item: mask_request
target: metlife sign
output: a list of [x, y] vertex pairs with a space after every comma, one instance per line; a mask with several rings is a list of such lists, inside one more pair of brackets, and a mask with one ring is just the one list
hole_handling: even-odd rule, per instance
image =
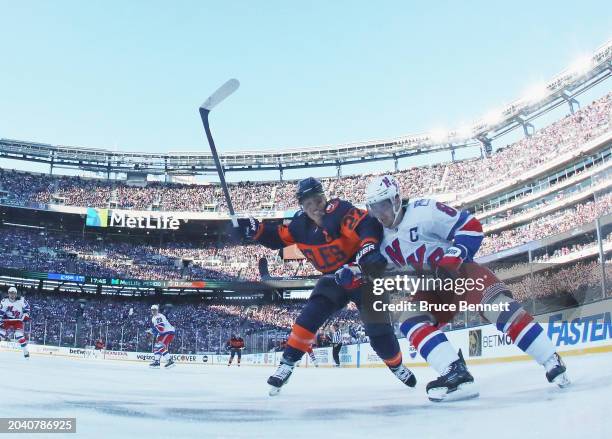
[[101, 227], [105, 228], [110, 227], [140, 229], [173, 230], [178, 230], [180, 226], [180, 220], [170, 215], [156, 215], [152, 214], [140, 215], [133, 215], [125, 211], [118, 211], [107, 209], [87, 208], [86, 226], [91, 227]]

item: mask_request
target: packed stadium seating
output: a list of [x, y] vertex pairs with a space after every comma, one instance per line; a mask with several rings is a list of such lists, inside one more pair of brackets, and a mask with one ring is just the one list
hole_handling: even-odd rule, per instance
[[[282, 261], [277, 252], [258, 245], [229, 245], [186, 242], [172, 242], [158, 246], [85, 238], [80, 234], [69, 234], [54, 232], [43, 233], [28, 229], [4, 228], [0, 237], [0, 250], [4, 256], [3, 267], [46, 272], [69, 272], [92, 276], [134, 278], [157, 280], [162, 279], [178, 279], [195, 280], [207, 278], [225, 280], [238, 279], [259, 280], [258, 261], [262, 257], [269, 259], [270, 275], [288, 277], [315, 275], [316, 271], [306, 261]], [[598, 217], [612, 212], [612, 193], [608, 193], [590, 201], [563, 209], [524, 225], [487, 236], [483, 242], [479, 255], [484, 256], [534, 240], [569, 230], [574, 227], [594, 221]], [[193, 259], [191, 265], [185, 269], [182, 265], [182, 258]]]
[[[3, 228], [0, 237], [0, 250], [4, 256], [2, 266], [6, 268], [24, 269], [43, 272], [70, 273], [102, 277], [113, 277], [156, 280], [171, 279], [199, 280], [204, 279], [231, 280], [236, 279], [259, 280], [258, 263], [259, 258], [264, 257], [268, 258], [270, 274], [274, 276], [302, 276], [316, 274], [311, 265], [301, 261], [282, 261], [276, 252], [257, 245], [241, 246], [225, 246], [214, 244], [204, 244], [200, 246], [186, 242], [175, 242], [159, 246], [145, 245], [107, 240], [87, 239], [78, 234], [73, 234], [35, 231], [27, 229]], [[188, 267], [183, 267], [182, 258], [194, 260]]]
[[[601, 294], [600, 292], [602, 277], [601, 264], [596, 261], [586, 263], [580, 263], [569, 266], [556, 272], [540, 274], [524, 278], [518, 282], [511, 283], [510, 288], [515, 298], [520, 301], [537, 300], [542, 298], [560, 296], [558, 295], [579, 292], [584, 294], [584, 290], [591, 288], [597, 289], [597, 294]], [[612, 261], [607, 260], [605, 265], [606, 267], [606, 279], [610, 279], [612, 275]], [[606, 297], [612, 296], [612, 286], [608, 284], [606, 293]]]
[[[405, 196], [411, 197], [439, 193], [454, 193], [473, 192], [499, 183], [545, 163], [560, 153], [571, 149], [609, 130], [612, 116], [612, 92], [580, 110], [536, 132], [533, 136], [525, 138], [496, 152], [489, 158], [485, 158], [411, 168], [393, 173], [400, 181]], [[125, 182], [64, 176], [60, 177], [0, 170], [0, 189], [9, 193], [8, 198], [29, 202], [52, 203], [60, 200], [67, 205], [97, 207], [108, 207], [111, 202], [118, 207], [129, 209], [151, 209], [153, 205], [164, 211], [200, 211], [214, 205], [219, 212], [227, 210], [219, 185], [190, 185], [151, 183], [145, 187], [128, 186]], [[294, 195], [295, 182], [241, 182], [230, 186], [235, 209], [245, 212], [266, 209], [282, 210], [295, 207]], [[358, 203], [362, 202], [369, 175], [323, 179], [328, 194], [345, 198]]]
[[505, 249], [514, 247], [527, 242], [543, 238], [544, 237], [567, 231], [574, 227], [594, 221], [598, 217], [612, 212], [612, 193], [607, 193], [594, 201], [590, 201], [567, 208], [539, 218], [534, 221], [516, 228], [505, 230], [498, 234], [494, 233], [487, 236], [483, 242], [479, 254], [481, 256], [498, 252]]

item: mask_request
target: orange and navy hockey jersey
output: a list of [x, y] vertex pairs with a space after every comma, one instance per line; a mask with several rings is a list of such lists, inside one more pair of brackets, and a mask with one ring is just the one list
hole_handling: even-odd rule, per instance
[[226, 345], [228, 348], [235, 349], [241, 349], [245, 347], [245, 345], [244, 340], [240, 337], [231, 337], [233, 338], [229, 339]]
[[367, 211], [355, 207], [349, 202], [338, 199], [333, 199], [327, 202], [326, 212], [323, 218], [323, 227], [319, 227], [301, 210], [295, 214], [289, 225], [273, 225], [269, 223], [261, 223], [254, 239], [268, 248], [278, 249], [295, 244], [316, 269], [323, 273], [331, 273], [346, 264], [354, 261], [355, 254], [366, 244], [372, 243], [378, 246], [383, 236], [382, 226], [376, 219], [368, 215]]

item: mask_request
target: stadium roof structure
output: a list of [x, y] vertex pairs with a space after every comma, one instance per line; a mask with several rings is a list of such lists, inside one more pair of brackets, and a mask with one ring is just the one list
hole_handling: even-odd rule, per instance
[[[381, 160], [397, 160], [404, 157], [468, 147], [480, 146], [488, 155], [491, 151], [491, 141], [517, 128], [522, 128], [527, 136], [533, 133], [533, 125], [529, 122], [560, 105], [568, 104], [572, 113], [577, 102], [576, 97], [612, 76], [612, 40], [590, 55], [581, 59], [546, 83], [538, 85], [526, 95], [499, 110], [488, 114], [468, 127], [444, 133], [426, 133], [387, 139], [294, 149], [229, 152], [220, 155], [221, 162], [226, 172], [233, 171], [282, 170], [302, 168], [346, 165]], [[0, 143], [0, 157], [49, 164], [52, 172], [54, 166], [81, 169], [96, 172], [114, 172], [160, 174], [194, 174], [217, 171], [211, 153], [165, 153], [120, 152], [102, 149], [45, 144], [1, 138]]]

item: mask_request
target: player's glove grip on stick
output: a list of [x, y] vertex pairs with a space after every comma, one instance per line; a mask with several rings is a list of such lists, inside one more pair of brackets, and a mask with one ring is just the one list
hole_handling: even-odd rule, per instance
[[436, 276], [441, 278], [450, 277], [454, 278], [458, 276], [459, 270], [467, 254], [467, 250], [462, 246], [453, 246], [448, 248], [444, 255], [438, 262], [436, 268]]
[[375, 244], [371, 243], [367, 243], [360, 249], [355, 258], [355, 262], [359, 265], [363, 274], [369, 277], [374, 278], [381, 277], [383, 274], [387, 265], [387, 260], [379, 251]]
[[357, 264], [353, 263], [351, 264], [345, 264], [339, 269], [335, 272], [335, 280], [338, 285], [344, 288], [349, 290], [358, 288], [364, 284], [362, 273], [360, 268]]

